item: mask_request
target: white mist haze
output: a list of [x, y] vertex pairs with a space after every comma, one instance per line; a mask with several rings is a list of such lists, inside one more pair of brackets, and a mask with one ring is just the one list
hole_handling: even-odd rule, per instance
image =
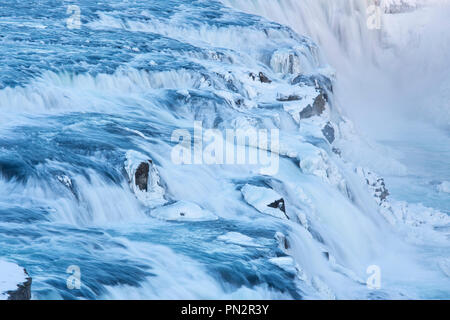
[[370, 30], [367, 26], [367, 7], [372, 1], [358, 0], [307, 0], [303, 1], [289, 0], [261, 0], [247, 1], [225, 0], [227, 4], [245, 11], [258, 14], [280, 23], [287, 24], [300, 34], [310, 36], [319, 46], [327, 62], [337, 71], [336, 92], [339, 106], [356, 124], [362, 132], [378, 138], [396, 133], [405, 120], [426, 120], [440, 126], [450, 126], [450, 81], [449, 77], [450, 33], [450, 7], [448, 1], [384, 1], [381, 5], [384, 11], [389, 11], [389, 7], [404, 8], [403, 13], [382, 14], [382, 25], [380, 30]]

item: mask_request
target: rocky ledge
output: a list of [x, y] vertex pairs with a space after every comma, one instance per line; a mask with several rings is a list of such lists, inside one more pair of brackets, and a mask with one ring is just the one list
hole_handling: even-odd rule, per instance
[[13, 263], [5, 261], [0, 260], [0, 300], [31, 300], [31, 289], [32, 279], [29, 275], [25, 269]]

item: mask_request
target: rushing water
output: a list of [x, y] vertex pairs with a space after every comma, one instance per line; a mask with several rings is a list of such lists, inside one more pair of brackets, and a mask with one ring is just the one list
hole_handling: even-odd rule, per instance
[[[302, 73], [311, 74], [329, 71], [328, 62], [337, 70], [336, 105], [332, 117], [340, 121], [339, 109], [346, 111], [358, 126], [361, 115], [351, 110], [364, 96], [350, 97], [344, 94], [354, 83], [355, 91], [362, 90], [355, 81], [358, 69], [340, 76], [350, 62], [340, 49], [340, 42], [348, 43], [356, 30], [362, 30], [365, 8], [360, 1], [336, 2], [287, 1], [288, 9], [275, 3], [270, 11], [261, 12], [259, 1], [251, 1], [253, 7], [242, 8], [246, 1], [169, 0], [89, 1], [32, 0], [26, 1], [10, 0], [0, 6], [0, 256], [26, 267], [33, 279], [33, 298], [37, 299], [212, 298], [263, 298], [448, 298], [450, 285], [446, 268], [448, 261], [448, 230], [434, 232], [433, 228], [405, 230], [389, 224], [380, 214], [364, 183], [354, 172], [353, 161], [385, 175], [393, 197], [448, 212], [448, 194], [435, 188], [449, 178], [445, 154], [421, 148], [420, 143], [428, 144], [435, 136], [433, 129], [424, 141], [388, 142], [399, 150], [387, 161], [372, 159], [367, 144], [345, 140], [345, 133], [337, 143], [350, 163], [334, 155], [327, 141], [300, 129], [274, 97], [281, 90], [291, 90], [290, 76], [274, 71], [273, 53], [280, 49], [301, 52]], [[330, 167], [307, 171], [306, 164], [301, 170], [295, 156], [280, 156], [279, 171], [274, 177], [259, 174], [253, 166], [231, 165], [175, 165], [171, 159], [173, 130], [181, 128], [192, 129], [194, 120], [201, 120], [206, 128], [241, 128], [249, 125], [281, 129], [282, 145], [317, 167], [317, 155]], [[124, 167], [131, 149], [153, 160], [161, 176], [168, 201], [185, 200], [196, 204], [218, 216], [217, 220], [195, 222], [158, 220], [151, 216], [153, 207], [141, 202], [130, 187]], [[243, 200], [240, 188], [250, 182], [255, 185], [268, 186], [283, 194], [290, 217], [298, 216], [300, 221], [278, 219], [257, 211]], [[375, 264], [381, 266], [383, 283], [380, 291], [366, 288], [367, 267]], [[79, 290], [67, 288], [68, 266], [80, 267], [82, 284]], [[337, 40], [327, 28], [327, 13], [341, 12], [342, 20], [335, 20], [342, 37]], [[69, 5], [80, 7], [81, 28], [69, 28], [67, 18], [74, 14]], [[347, 45], [345, 50], [362, 50], [375, 60], [377, 53], [363, 37], [360, 48]], [[285, 20], [286, 12], [303, 14], [302, 22], [308, 20], [310, 10], [318, 18], [298, 27], [294, 16]], [[274, 82], [269, 85], [253, 83], [249, 74], [263, 72]], [[278, 231], [288, 235], [291, 247], [285, 252], [274, 236]], [[287, 266], [274, 263], [278, 257], [292, 257], [296, 263]], [[414, 177], [396, 176], [396, 169], [407, 166]], [[407, 147], [416, 155], [403, 162]], [[405, 241], [405, 235], [415, 234], [420, 241]], [[448, 151], [448, 135], [440, 143]], [[326, 170], [326, 180], [316, 173]], [[357, 13], [359, 19], [353, 20], [350, 13]], [[309, 35], [320, 47], [304, 36]]]

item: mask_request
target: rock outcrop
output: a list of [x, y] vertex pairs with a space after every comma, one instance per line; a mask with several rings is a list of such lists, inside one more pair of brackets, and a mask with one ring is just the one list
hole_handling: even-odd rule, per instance
[[382, 177], [380, 177], [374, 173], [364, 169], [365, 168], [357, 167], [356, 172], [360, 177], [364, 178], [377, 203], [381, 205], [386, 202], [389, 192]]
[[29, 275], [25, 269], [11, 262], [5, 261], [0, 260], [0, 300], [31, 300], [31, 289], [32, 279]]
[[310, 118], [314, 116], [319, 116], [323, 113], [325, 109], [326, 101], [325, 97], [323, 93], [320, 93], [315, 99], [313, 104], [309, 105], [300, 112], [300, 119], [305, 119]]
[[[18, 288], [16, 290], [8, 291], [7, 294], [9, 295], [8, 300], [30, 300], [31, 298], [31, 291], [32, 279], [31, 277], [27, 277], [26, 281], [23, 283], [17, 285]], [[28, 272], [24, 269], [25, 274], [28, 276]]]
[[285, 202], [281, 195], [280, 195], [275, 191], [273, 189], [246, 184], [241, 190], [242, 193], [246, 202], [262, 213], [268, 214], [278, 218], [285, 219], [290, 219], [286, 213]]
[[125, 169], [131, 188], [134, 192], [137, 198], [144, 204], [150, 207], [154, 207], [165, 204], [167, 201], [165, 198], [165, 189], [162, 185], [160, 176], [158, 170], [152, 160], [146, 156], [136, 151], [131, 150], [126, 153]]
[[148, 191], [148, 183], [150, 166], [151, 160], [150, 160], [146, 162], [141, 162], [136, 170], [135, 175], [135, 183], [138, 188], [142, 191]]
[[255, 82], [255, 80], [259, 80], [262, 84], [263, 83], [269, 84], [273, 82], [262, 72], [258, 72], [260, 73], [257, 75], [254, 73], [250, 73], [249, 75]]

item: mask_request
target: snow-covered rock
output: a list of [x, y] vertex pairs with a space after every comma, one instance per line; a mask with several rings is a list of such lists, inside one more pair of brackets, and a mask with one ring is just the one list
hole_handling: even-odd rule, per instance
[[27, 300], [31, 299], [31, 283], [32, 281], [25, 269], [13, 263], [1, 260], [0, 261], [0, 300]]
[[367, 184], [369, 189], [373, 195], [377, 203], [380, 205], [384, 202], [386, 202], [388, 195], [389, 197], [389, 192], [386, 186], [383, 178], [368, 170], [361, 167], [357, 167], [356, 172], [359, 176], [365, 180]]
[[174, 203], [167, 205], [151, 210], [150, 214], [154, 217], [162, 220], [175, 221], [205, 221], [216, 220], [219, 218], [211, 212], [207, 210], [203, 209], [197, 204], [185, 201], [178, 201]]
[[257, 75], [253, 73], [250, 73], [249, 75], [252, 80], [258, 80], [262, 83], [264, 83], [268, 84], [273, 82], [262, 72], [258, 72], [260, 73]]
[[286, 214], [285, 203], [283, 197], [272, 189], [264, 187], [254, 186], [255, 185], [246, 184], [241, 190], [242, 193], [246, 202], [252, 206], [260, 212], [282, 219], [289, 219]]
[[335, 134], [336, 130], [332, 123], [331, 122], [327, 122], [327, 124], [322, 128], [322, 132], [324, 136], [331, 145], [334, 141], [336, 137]]
[[125, 167], [128, 177], [130, 185], [136, 196], [143, 204], [152, 208], [166, 203], [167, 201], [164, 196], [165, 194], [165, 190], [162, 186], [158, 170], [151, 159], [144, 155], [134, 150], [131, 150], [126, 153]]
[[316, 96], [313, 103], [309, 105], [300, 112], [300, 119], [305, 119], [310, 118], [314, 116], [320, 116], [325, 111], [326, 101], [325, 97], [321, 92], [320, 94]]
[[305, 174], [311, 174], [321, 178], [327, 182], [331, 185], [335, 186], [345, 194], [347, 191], [346, 182], [344, 178], [339, 171], [338, 167], [331, 161], [327, 153], [322, 149], [310, 145], [309, 148], [305, 148], [300, 155], [300, 167]]
[[289, 113], [295, 121], [299, 124], [301, 119], [305, 119], [321, 115], [326, 111], [325, 104], [322, 105], [322, 98], [318, 98], [322, 94], [314, 87], [302, 87], [301, 90], [297, 91], [294, 93], [284, 94], [286, 93], [278, 93], [278, 99], [281, 97], [296, 95], [297, 99], [296, 100], [286, 101], [282, 104], [285, 111]]
[[429, 228], [441, 226], [445, 226], [450, 225], [450, 218], [448, 215], [441, 212], [435, 209], [425, 207], [421, 204], [410, 204], [406, 202], [400, 201], [393, 201], [389, 203], [389, 208], [395, 217], [397, 221], [410, 226], [415, 227], [425, 227]]

